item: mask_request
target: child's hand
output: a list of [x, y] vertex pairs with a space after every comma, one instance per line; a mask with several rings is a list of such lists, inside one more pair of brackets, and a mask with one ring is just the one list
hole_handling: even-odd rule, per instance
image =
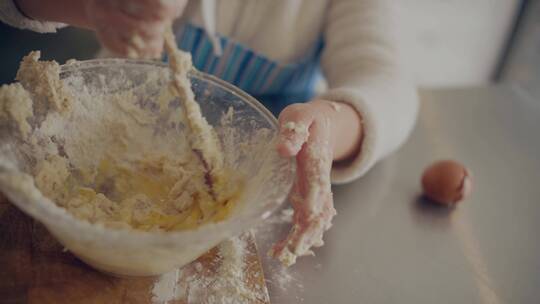
[[165, 27], [170, 26], [174, 19], [181, 14], [188, 0], [88, 0], [86, 10], [87, 17], [92, 27], [96, 30], [98, 37], [103, 45], [110, 50], [120, 55], [124, 56], [142, 58], [156, 58], [160, 56], [163, 48], [163, 34]]
[[297, 163], [297, 177], [289, 198], [294, 209], [293, 227], [288, 237], [274, 246], [271, 254], [281, 260], [284, 264], [289, 265], [295, 263], [296, 257], [312, 253], [311, 248], [323, 246], [322, 233], [331, 227], [331, 219], [336, 214], [333, 204], [330, 180], [331, 167], [334, 160], [342, 160], [357, 152], [362, 133], [361, 128], [360, 117], [353, 108], [347, 105], [334, 103], [329, 101], [320, 100], [304, 104], [294, 104], [284, 109], [279, 118], [280, 126], [280, 135], [277, 149], [282, 157], [296, 157]]

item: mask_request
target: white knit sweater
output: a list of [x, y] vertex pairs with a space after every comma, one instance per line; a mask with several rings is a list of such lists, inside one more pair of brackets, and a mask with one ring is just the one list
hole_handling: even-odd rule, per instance
[[[203, 27], [212, 35], [214, 31], [250, 47], [272, 59], [284, 63], [291, 63], [301, 59], [304, 54], [310, 50], [322, 33], [325, 44], [321, 65], [329, 87], [319, 98], [351, 104], [363, 117], [364, 137], [361, 151], [353, 161], [344, 166], [334, 166], [332, 176], [333, 183], [349, 182], [363, 175], [377, 162], [398, 148], [406, 139], [413, 128], [417, 113], [418, 105], [415, 87], [406, 75], [396, 40], [399, 28], [395, 12], [400, 1], [383, 0], [215, 0], [191, 1], [178, 22], [190, 22]], [[29, 20], [21, 14], [11, 0], [0, 0], [0, 19], [13, 26], [41, 32], [53, 32], [62, 24]]]

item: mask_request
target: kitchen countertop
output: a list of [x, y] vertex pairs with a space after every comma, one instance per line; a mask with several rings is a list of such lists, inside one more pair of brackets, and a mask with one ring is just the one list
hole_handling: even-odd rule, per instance
[[[411, 138], [399, 151], [380, 163], [363, 178], [350, 184], [333, 188], [337, 213], [333, 227], [325, 236], [325, 246], [315, 250], [316, 256], [301, 258], [289, 271], [288, 284], [279, 288], [280, 273], [272, 262], [264, 258], [272, 303], [493, 303], [537, 303], [540, 296], [540, 151], [540, 100], [530, 100], [519, 88], [505, 85], [492, 87], [422, 91], [419, 119]], [[448, 158], [455, 159], [465, 164], [473, 173], [473, 191], [471, 197], [455, 208], [439, 207], [424, 201], [420, 196], [420, 177], [425, 167], [434, 161]], [[265, 251], [270, 238], [259, 232], [260, 246]], [[281, 225], [270, 237], [285, 233], [286, 226]]]

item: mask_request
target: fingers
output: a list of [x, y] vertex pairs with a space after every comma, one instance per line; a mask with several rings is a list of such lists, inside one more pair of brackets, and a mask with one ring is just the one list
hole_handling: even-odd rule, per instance
[[153, 38], [147, 38], [142, 34], [136, 32], [136, 33], [130, 35], [126, 33], [116, 31], [108, 26], [100, 26], [97, 30], [97, 34], [99, 39], [104, 46], [119, 55], [135, 58], [156, 58], [160, 56], [163, 48], [163, 39], [160, 35]]
[[290, 200], [294, 210], [293, 226], [286, 239], [276, 244], [270, 253], [278, 258], [287, 266], [295, 262], [297, 256], [313, 254], [311, 247], [319, 247], [323, 245], [323, 233], [330, 228], [332, 217], [336, 214], [333, 204], [333, 200], [330, 183], [330, 174], [332, 163], [332, 150], [329, 143], [330, 133], [329, 121], [322, 117], [313, 119], [310, 126], [308, 139], [297, 155], [297, 178], [290, 195]]
[[135, 32], [130, 35], [126, 35], [125, 33], [120, 34], [122, 40], [126, 44], [133, 48], [143, 57], [157, 58], [161, 55], [163, 48], [163, 38], [164, 26], [157, 24], [148, 24], [148, 28], [140, 28]]
[[183, 0], [135, 0], [119, 0], [113, 1], [107, 0], [110, 2], [118, 9], [133, 17], [143, 21], [156, 21], [171, 20], [177, 17], [183, 10], [187, 2]]
[[294, 104], [284, 109], [279, 116], [280, 130], [277, 147], [278, 153], [284, 157], [296, 156], [303, 146], [307, 141], [310, 135], [309, 131], [314, 119], [309, 110], [304, 104]]
[[169, 26], [172, 21], [183, 9], [187, 1], [183, 0], [168, 1], [164, 0], [119, 0], [115, 1], [105, 0], [96, 0], [88, 2], [87, 13], [97, 32], [98, 37], [104, 46], [119, 55], [124, 56], [140, 58], [157, 58], [161, 56], [163, 45], [163, 35], [165, 27]]
[[318, 247], [323, 245], [322, 235], [330, 227], [332, 217], [336, 214], [333, 205], [333, 200], [330, 181], [330, 175], [332, 163], [332, 151], [328, 142], [329, 136], [329, 129], [328, 122], [324, 121], [315, 120], [310, 129], [310, 135], [308, 140], [297, 156], [297, 180], [290, 197], [294, 210], [294, 221], [297, 225], [293, 231], [292, 243], [294, 248], [293, 252], [301, 254], [308, 254], [311, 247]]
[[105, 29], [101, 30], [97, 30], [96, 32], [99, 40], [103, 46], [115, 54], [122, 56], [128, 56], [128, 53], [133, 52], [129, 50], [129, 45], [124, 42], [120, 37], [121, 36], [114, 34], [113, 36], [111, 33], [107, 34]]
[[136, 36], [132, 36], [130, 42], [132, 43], [129, 45], [135, 45], [135, 48], [139, 51], [143, 58], [158, 58], [161, 56], [163, 49], [163, 45], [164, 41], [162, 35], [155, 38], [144, 41], [138, 39], [140, 36], [134, 35]]
[[302, 205], [305, 211], [309, 211], [308, 215], [319, 214], [322, 212], [322, 205], [321, 201], [325, 200], [331, 194], [330, 181], [330, 175], [332, 164], [332, 150], [329, 142], [330, 132], [329, 122], [325, 119], [317, 119], [312, 124], [309, 130], [310, 135], [306, 144], [298, 154], [297, 158], [298, 182], [298, 190], [303, 202]]

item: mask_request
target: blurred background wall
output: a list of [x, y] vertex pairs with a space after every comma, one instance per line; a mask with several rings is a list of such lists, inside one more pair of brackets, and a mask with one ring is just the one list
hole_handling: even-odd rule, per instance
[[[496, 80], [527, 82], [529, 87], [534, 88], [540, 78], [540, 56], [539, 5], [537, 0], [394, 0], [402, 5], [401, 18], [404, 33], [401, 37], [401, 42], [410, 65], [413, 69], [415, 79], [420, 87], [440, 87], [484, 85]], [[69, 58], [84, 59], [92, 58], [99, 47], [92, 32], [72, 28], [62, 29], [56, 34], [41, 34], [17, 30], [0, 23], [0, 83], [5, 83], [13, 80], [20, 58], [31, 50], [40, 49], [44, 58], [64, 62]]]
[[496, 80], [512, 83], [521, 90], [524, 94], [529, 94], [529, 97], [540, 104], [540, 1], [536, 0], [528, 0], [521, 10], [521, 16], [518, 21], [512, 40], [508, 45], [508, 52], [496, 75]]
[[512, 26], [521, 0], [400, 0], [403, 6], [401, 18], [404, 26], [401, 44], [413, 70], [415, 78], [420, 86], [429, 87], [485, 84], [491, 79], [502, 54], [509, 35], [512, 31]]

